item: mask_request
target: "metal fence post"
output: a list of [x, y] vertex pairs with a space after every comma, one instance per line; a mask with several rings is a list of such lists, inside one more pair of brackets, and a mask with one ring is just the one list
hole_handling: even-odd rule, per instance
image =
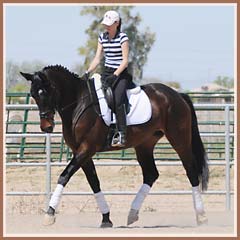
[[226, 164], [225, 169], [225, 174], [226, 178], [225, 182], [226, 194], [226, 209], [229, 210], [231, 209], [231, 203], [230, 205], [231, 200], [230, 189], [230, 108], [227, 104], [225, 107], [225, 160]]
[[51, 194], [51, 134], [47, 133], [49, 134], [46, 134], [46, 209], [48, 209], [48, 205], [50, 200]]

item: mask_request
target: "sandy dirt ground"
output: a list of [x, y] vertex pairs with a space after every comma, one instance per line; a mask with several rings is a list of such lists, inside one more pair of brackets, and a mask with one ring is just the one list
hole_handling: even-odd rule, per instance
[[43, 215], [21, 215], [7, 216], [6, 223], [7, 223], [6, 230], [8, 236], [90, 236], [94, 237], [105, 236], [230, 236], [234, 234], [233, 219], [233, 212], [208, 212], [208, 225], [197, 226], [195, 220], [194, 214], [183, 210], [183, 212], [164, 212], [158, 213], [146, 212], [140, 213], [139, 221], [129, 226], [126, 225], [127, 217], [127, 212], [117, 213], [112, 213], [111, 218], [114, 223], [113, 228], [101, 229], [99, 226], [101, 219], [100, 215], [97, 213], [84, 213], [72, 215], [65, 215], [58, 214], [56, 222], [54, 225], [46, 227], [42, 225]]
[[[200, 226], [196, 226], [195, 214], [193, 208], [192, 195], [150, 195], [146, 198], [139, 215], [139, 221], [128, 227], [126, 225], [128, 213], [134, 196], [132, 195], [123, 196], [115, 195], [106, 195], [106, 199], [109, 205], [111, 212], [111, 218], [115, 226], [110, 229], [100, 229], [101, 215], [98, 210], [95, 200], [93, 196], [76, 196], [64, 195], [61, 200], [57, 213], [57, 219], [54, 225], [46, 227], [42, 225], [43, 216], [46, 209], [46, 201], [44, 196], [9, 196], [5, 197], [4, 210], [5, 214], [4, 231], [7, 236], [52, 236], [57, 234], [61, 236], [176, 236], [233, 236], [235, 230], [234, 221], [235, 212], [234, 209], [234, 195], [231, 199], [231, 211], [225, 211], [225, 195], [203, 195], [204, 206], [208, 217], [208, 225]], [[137, 191], [142, 183], [142, 175], [139, 167], [126, 166], [111, 167], [97, 167], [97, 170], [103, 191]], [[6, 169], [5, 183], [6, 181], [6, 191], [45, 191], [45, 171], [44, 167], [37, 168], [35, 167], [10, 167]], [[172, 166], [164, 167], [159, 167], [160, 177], [153, 186], [152, 191], [167, 190], [191, 190], [190, 185], [182, 167]], [[210, 173], [209, 190], [224, 190], [225, 186], [225, 182], [224, 177], [225, 173], [223, 167], [211, 166]], [[70, 191], [84, 191], [91, 192], [90, 188], [82, 171], [80, 170], [73, 177], [65, 188], [65, 192]], [[54, 167], [52, 170], [52, 189], [54, 190], [59, 175], [64, 167]], [[234, 173], [232, 168], [231, 173], [231, 189], [234, 189], [233, 179]]]

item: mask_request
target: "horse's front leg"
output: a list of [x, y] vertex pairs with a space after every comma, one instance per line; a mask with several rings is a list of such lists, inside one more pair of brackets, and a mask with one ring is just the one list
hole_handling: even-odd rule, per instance
[[56, 218], [55, 216], [55, 212], [60, 201], [64, 187], [68, 182], [72, 176], [79, 168], [83, 166], [86, 161], [90, 159], [89, 154], [90, 153], [85, 152], [84, 153], [80, 153], [74, 156], [59, 177], [57, 186], [51, 197], [49, 204], [49, 207], [46, 214], [45, 215], [43, 225], [49, 225], [54, 224]]
[[85, 163], [82, 167], [83, 170], [85, 174], [89, 184], [90, 185], [93, 192], [94, 192], [94, 196], [95, 198], [99, 209], [102, 214], [102, 222], [100, 227], [105, 228], [110, 227], [114, 226], [113, 225], [110, 219], [110, 211], [108, 205], [102, 192], [101, 191], [100, 184], [96, 171], [94, 164], [92, 159], [91, 159]]

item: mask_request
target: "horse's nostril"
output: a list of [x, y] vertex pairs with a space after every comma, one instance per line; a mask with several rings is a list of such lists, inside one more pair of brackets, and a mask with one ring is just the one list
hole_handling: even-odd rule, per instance
[[50, 125], [47, 129], [47, 133], [52, 133], [53, 131], [53, 127], [51, 126]]
[[53, 132], [53, 128], [54, 127], [51, 126], [47, 127], [41, 130], [44, 132], [47, 133], [52, 133]]

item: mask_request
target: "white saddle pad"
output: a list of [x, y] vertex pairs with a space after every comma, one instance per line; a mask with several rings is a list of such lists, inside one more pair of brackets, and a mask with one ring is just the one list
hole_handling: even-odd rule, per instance
[[[150, 119], [152, 115], [152, 110], [149, 98], [148, 97], [144, 91], [138, 86], [137, 88], [127, 90], [127, 94], [129, 101], [131, 108], [130, 106], [130, 111], [127, 115], [126, 119], [127, 121], [127, 125], [135, 125], [144, 123], [150, 120]], [[114, 112], [113, 115], [113, 119], [111, 119], [111, 111], [107, 104], [104, 94], [102, 90], [101, 77], [99, 74], [95, 74], [92, 76], [94, 79], [95, 87], [97, 94], [100, 106], [102, 117], [106, 125], [108, 126], [111, 124], [115, 124], [116, 122], [116, 118]]]

